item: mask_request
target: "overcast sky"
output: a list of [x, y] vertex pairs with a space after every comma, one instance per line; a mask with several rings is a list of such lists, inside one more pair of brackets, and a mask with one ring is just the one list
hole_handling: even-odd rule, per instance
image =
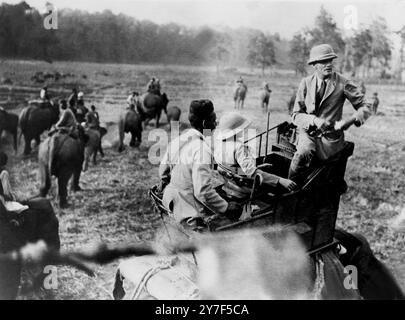
[[[334, 17], [339, 27], [343, 28], [345, 16], [345, 6], [354, 5], [357, 10], [359, 23], [368, 24], [375, 16], [381, 16], [386, 19], [390, 28], [395, 31], [400, 29], [405, 23], [405, 0], [371, 1], [362, 0], [352, 1], [338, 1], [334, 0], [316, 1], [298, 0], [294, 1], [252, 0], [150, 0], [146, 1], [130, 0], [50, 0], [58, 9], [65, 8], [84, 10], [91, 12], [103, 11], [108, 8], [115, 13], [123, 13], [134, 17], [140, 20], [150, 20], [160, 24], [164, 23], [173, 22], [188, 26], [196, 27], [204, 25], [217, 26], [227, 26], [235, 28], [240, 26], [250, 27], [272, 32], [278, 32], [281, 36], [290, 38], [294, 33], [304, 27], [313, 25], [315, 16], [319, 13], [319, 9], [322, 4]], [[37, 9], [44, 10], [46, 1], [42, 0], [26, 0], [26, 2]], [[8, 0], [7, 3], [17, 3], [21, 0]]]

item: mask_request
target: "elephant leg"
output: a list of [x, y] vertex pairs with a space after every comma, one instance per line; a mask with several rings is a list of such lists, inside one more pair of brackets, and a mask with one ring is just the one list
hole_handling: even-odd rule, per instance
[[87, 148], [86, 148], [85, 152], [85, 156], [83, 164], [83, 172], [86, 172], [87, 171], [90, 158], [91, 154], [90, 147], [89, 147]]
[[98, 151], [99, 151], [102, 158], [105, 156], [104, 153], [102, 146], [102, 142], [100, 138], [99, 146], [98, 147]]
[[67, 185], [72, 175], [71, 171], [65, 170], [61, 172], [60, 171], [58, 178], [58, 189], [59, 203], [61, 208], [65, 208], [68, 207], [67, 196], [68, 195], [67, 190]]
[[136, 140], [135, 136], [136, 136], [135, 132], [131, 132], [131, 136], [130, 147], [135, 147], [136, 145]]
[[75, 169], [73, 173], [73, 177], [71, 186], [71, 190], [74, 192], [77, 192], [82, 191], [82, 190], [79, 184], [80, 180], [81, 170], [82, 172], [82, 166], [79, 166], [79, 167]]
[[157, 113], [156, 118], [156, 128], [159, 128], [159, 124], [161, 115], [161, 111]]
[[[119, 129], [118, 127], [119, 133], [119, 141], [118, 152], [123, 152], [125, 148], [124, 146], [124, 142], [125, 134], [123, 125], [120, 121], [119, 125]], [[101, 146], [101, 139], [100, 141], [100, 148]]]
[[48, 193], [51, 186], [51, 179], [49, 171], [46, 166], [47, 165], [41, 164], [39, 166], [40, 186], [40, 196], [44, 198], [45, 198]]
[[97, 155], [99, 148], [95, 147], [97, 148], [94, 148], [93, 153], [93, 165], [97, 165]]
[[18, 146], [17, 142], [18, 138], [17, 135], [17, 131], [16, 131], [14, 132], [13, 133], [14, 150], [16, 154], [18, 150]]
[[135, 147], [139, 147], [141, 145], [142, 141], [142, 132], [138, 131], [134, 133], [134, 135], [136, 139]]
[[24, 155], [29, 155], [31, 152], [31, 139], [26, 135], [24, 135], [25, 144], [24, 151]]

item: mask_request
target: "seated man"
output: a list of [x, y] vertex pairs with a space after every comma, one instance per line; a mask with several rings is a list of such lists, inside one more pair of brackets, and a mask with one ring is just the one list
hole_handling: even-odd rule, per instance
[[12, 190], [9, 178], [9, 174], [7, 170], [6, 171], [6, 166], [8, 161], [8, 157], [4, 152], [0, 152], [0, 200], [8, 212], [20, 213], [24, 211], [29, 209], [29, 206], [23, 205], [16, 201], [16, 198]]
[[[355, 82], [347, 79], [333, 70], [333, 61], [337, 56], [330, 45], [322, 44], [311, 49], [309, 64], [314, 66], [314, 74], [302, 80], [299, 87], [292, 115], [293, 122], [298, 127], [299, 135], [297, 149], [291, 164], [289, 177], [296, 182], [301, 182], [312, 169], [316, 159], [324, 161], [335, 155], [344, 148], [344, 132], [353, 124], [362, 125], [370, 115], [370, 106], [366, 101], [361, 89]], [[356, 111], [348, 121], [342, 121], [343, 107], [346, 99], [350, 101]], [[315, 137], [309, 133], [314, 129], [325, 134], [320, 137]]]
[[73, 87], [72, 92], [68, 99], [68, 103], [70, 108], [75, 108], [77, 104], [78, 98], [78, 93], [76, 88], [74, 88]]
[[212, 102], [208, 100], [201, 100], [191, 102], [189, 117], [191, 128], [169, 144], [168, 149], [162, 159], [159, 171], [162, 186], [168, 184], [164, 190], [163, 199], [163, 205], [172, 212], [176, 221], [182, 225], [196, 231], [207, 228], [210, 223], [215, 224], [220, 220], [226, 224], [238, 219], [242, 212], [242, 208], [233, 202], [229, 203], [219, 196], [211, 182], [212, 173], [211, 169], [212, 161], [211, 150], [204, 135], [216, 128], [216, 116]]
[[95, 129], [99, 129], [100, 127], [99, 116], [97, 111], [96, 113], [96, 109], [94, 105], [91, 106], [91, 111], [87, 113], [85, 117], [86, 119], [86, 127], [88, 128]]
[[139, 93], [134, 91], [127, 99], [128, 108], [130, 109], [134, 109], [138, 106], [139, 102]]
[[62, 112], [61, 116], [59, 120], [55, 125], [55, 129], [58, 131], [65, 133], [72, 134], [76, 133], [77, 126], [78, 124], [76, 120], [76, 118], [73, 112], [70, 108], [67, 107], [67, 103], [66, 100], [62, 100], [61, 103], [61, 112]]
[[[221, 166], [217, 169], [220, 171], [222, 166], [236, 174], [240, 174], [249, 178], [259, 175], [261, 183], [272, 187], [283, 186], [286, 190], [291, 191], [295, 189], [296, 185], [293, 181], [264, 172], [256, 167], [256, 158], [252, 152], [251, 148], [245, 144], [243, 139], [248, 136], [244, 134], [251, 122], [237, 113], [228, 113], [221, 117], [219, 124], [215, 132], [214, 137], [213, 145], [215, 161]], [[238, 185], [232, 180], [227, 179], [223, 189], [229, 196], [241, 199], [245, 198], [250, 195], [251, 189], [245, 186]]]

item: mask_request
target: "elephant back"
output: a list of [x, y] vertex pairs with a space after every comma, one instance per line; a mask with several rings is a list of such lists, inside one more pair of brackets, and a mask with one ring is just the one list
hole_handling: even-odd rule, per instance
[[181, 111], [178, 107], [174, 106], [173, 106], [169, 108], [168, 107], [167, 114], [168, 118], [172, 121], [179, 121], [179, 120], [181, 116]]
[[143, 107], [144, 111], [148, 116], [152, 116], [157, 113], [161, 112], [162, 110], [166, 110], [167, 105], [169, 101], [168, 100], [167, 95], [164, 93], [161, 95], [156, 94], [152, 93], [148, 93], [144, 95], [143, 102]]
[[49, 130], [53, 124], [57, 122], [59, 115], [59, 111], [57, 107], [53, 107], [39, 108], [39, 107], [31, 105], [23, 109], [19, 117], [19, 124], [22, 131], [25, 132], [29, 131], [35, 134], [39, 134], [46, 130]]
[[129, 111], [125, 113], [123, 118], [124, 126], [124, 131], [127, 132], [133, 132], [135, 131], [142, 132], [142, 121], [141, 117], [137, 112], [130, 110]]

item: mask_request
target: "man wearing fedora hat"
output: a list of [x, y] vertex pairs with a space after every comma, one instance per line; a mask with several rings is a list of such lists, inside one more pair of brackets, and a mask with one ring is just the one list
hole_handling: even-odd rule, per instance
[[[181, 135], [170, 143], [166, 152], [161, 161], [159, 172], [162, 187], [159, 189], [164, 189], [163, 198], [163, 205], [171, 211], [175, 220], [183, 226], [196, 231], [206, 228], [208, 221], [216, 223], [222, 219], [229, 223], [239, 218], [242, 213], [242, 207], [232, 202], [225, 201], [214, 189], [211, 182], [212, 174], [211, 166], [213, 157], [205, 136], [216, 128], [216, 117], [213, 104], [210, 100], [200, 100], [191, 102], [189, 114], [189, 120], [192, 128]], [[219, 219], [213, 222], [212, 216]]]
[[[330, 45], [322, 44], [312, 48], [308, 64], [313, 66], [314, 72], [311, 76], [304, 78], [299, 86], [292, 114], [293, 123], [299, 128], [299, 138], [296, 153], [292, 161], [289, 175], [291, 179], [298, 181], [311, 169], [313, 162], [316, 158], [322, 161], [331, 157], [343, 149], [344, 145], [344, 132], [353, 124], [360, 127], [371, 114], [370, 106], [360, 88], [355, 82], [347, 79], [333, 70], [333, 61], [337, 56]], [[342, 121], [343, 107], [346, 100], [350, 102], [356, 111], [348, 120]], [[309, 134], [313, 129], [323, 133], [320, 137], [314, 137]]]
[[[272, 187], [283, 186], [286, 190], [291, 191], [297, 186], [293, 181], [262, 171], [256, 167], [256, 158], [249, 146], [245, 144], [243, 140], [245, 131], [251, 124], [249, 120], [235, 112], [231, 112], [223, 115], [220, 119], [218, 126], [214, 134], [213, 147], [215, 160], [219, 166], [218, 170], [224, 168], [237, 174], [251, 178], [255, 175], [258, 175], [261, 183]], [[242, 185], [236, 184], [233, 180], [227, 179], [224, 185], [223, 190], [228, 196], [238, 198], [243, 198], [250, 195], [252, 189]]]

